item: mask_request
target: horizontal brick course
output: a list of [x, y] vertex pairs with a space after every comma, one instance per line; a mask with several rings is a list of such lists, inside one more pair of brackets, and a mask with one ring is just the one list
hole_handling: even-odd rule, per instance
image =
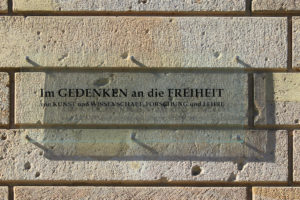
[[154, 181], [162, 182], [167, 181], [199, 181], [206, 182], [210, 181], [229, 182], [287, 182], [288, 169], [287, 140], [287, 131], [257, 131], [235, 130], [170, 130], [96, 129], [73, 130], [69, 129], [60, 130], [52, 129], [28, 129], [26, 130], [1, 130], [1, 134], [5, 134], [7, 138], [1, 142], [0, 151], [5, 153], [0, 163], [1, 175], [0, 181], [33, 181], [37, 180], [44, 181]]
[[169, 1], [151, 0], [131, 0], [123, 1], [113, 0], [109, 1], [103, 0], [91, 0], [87, 2], [83, 0], [73, 0], [65, 1], [61, 0], [57, 1], [53, 0], [13, 0], [14, 10], [15, 12], [30, 11], [34, 12], [41, 11], [55, 12], [60, 11], [67, 11], [72, 12], [85, 11], [89, 12], [102, 11], [110, 12], [108, 11], [139, 11], [137, 12], [145, 11], [158, 12], [171, 11], [175, 12], [186, 11], [238, 11], [242, 12], [245, 11], [245, 0], [230, 0], [232, 1], [222, 0], [215, 1], [207, 0], [186, 0], [182, 1], [178, 0]]
[[254, 82], [255, 84], [255, 104], [257, 111], [255, 119], [255, 125], [300, 125], [300, 93], [299, 89], [300, 85], [300, 73], [264, 73], [262, 74], [255, 74]]
[[8, 73], [6, 73], [0, 72], [0, 125], [8, 125], [9, 121], [9, 77]]
[[[113, 124], [133, 124], [137, 125], [146, 124], [153, 124], [170, 125], [183, 124], [210, 125], [215, 124], [220, 125], [224, 124], [229, 125], [247, 125], [248, 121], [248, 75], [244, 73], [160, 73], [135, 73], [113, 72], [103, 73], [91, 72], [67, 73], [51, 72], [47, 73], [43, 72], [22, 72], [15, 75], [15, 92], [16, 96], [15, 105], [15, 114], [16, 124], [41, 124], [45, 125], [58, 124], [71, 124], [75, 125], [82, 124], [96, 125]], [[163, 96], [155, 96], [155, 91], [159, 92], [163, 92]], [[135, 95], [137, 91], [141, 91], [143, 95], [138, 97]], [[120, 96], [113, 94], [113, 90], [120, 92]], [[71, 105], [59, 105], [67, 102]], [[53, 96], [48, 95], [49, 92], [53, 92]], [[188, 90], [182, 91], [185, 88], [191, 88]]]
[[16, 16], [18, 17], [0, 17], [0, 30], [7, 30], [0, 32], [0, 67], [81, 67], [184, 67], [207, 68], [287, 68], [287, 21], [285, 17], [254, 17], [171, 17], [75, 17], [67, 16], [45, 17], [35, 16], [29, 17]]
[[59, 199], [69, 200], [78, 199], [84, 200], [87, 199], [105, 199], [128, 200], [156, 199], [157, 200], [188, 200], [192, 199], [205, 200], [247, 200], [246, 188], [242, 187], [238, 188], [211, 188], [205, 187], [201, 188], [189, 187], [27, 187], [21, 186], [23, 187], [15, 187], [15, 200], [37, 200], [44, 199], [42, 200]]
[[298, 187], [254, 187], [253, 190], [253, 200], [295, 200], [300, 199], [300, 188]]

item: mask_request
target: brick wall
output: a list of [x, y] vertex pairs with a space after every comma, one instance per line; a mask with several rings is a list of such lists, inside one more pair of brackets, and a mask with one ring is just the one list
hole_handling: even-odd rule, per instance
[[[102, 0], [85, 1], [81, 0], [0, 0], [0, 200], [39, 199], [241, 199], [300, 199], [300, 48], [300, 3], [295, 0], [175, 0], [171, 1], [151, 0], [106, 1]], [[123, 102], [122, 90], [112, 91], [97, 90], [100, 96], [111, 100], [91, 107], [96, 97], [93, 88], [127, 88], [131, 92], [137, 91], [148, 92], [154, 89], [170, 92], [167, 96], [151, 93], [147, 98], [130, 96]], [[197, 93], [203, 100], [201, 106], [195, 108], [195, 90], [177, 91], [168, 89], [173, 88], [204, 88]], [[154, 105], [159, 100], [176, 106], [168, 108]], [[113, 95], [114, 101], [126, 106], [114, 106], [110, 104]], [[217, 100], [226, 106], [210, 106]], [[188, 107], [177, 105], [182, 101], [187, 101]], [[147, 102], [152, 106], [138, 106]]]

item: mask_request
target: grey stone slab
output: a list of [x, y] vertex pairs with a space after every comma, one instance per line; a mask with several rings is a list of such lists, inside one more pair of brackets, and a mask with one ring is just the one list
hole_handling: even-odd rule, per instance
[[255, 124], [260, 125], [296, 125], [300, 124], [300, 93], [299, 89], [300, 85], [300, 73], [264, 73], [262, 74], [255, 74], [255, 104], [257, 111], [255, 119]]
[[96, 199], [135, 200], [144, 200], [148, 199], [165, 200], [192, 200], [190, 199], [206, 200], [210, 199], [211, 200], [247, 200], [247, 195], [246, 188], [242, 187], [237, 188], [229, 187], [225, 188], [215, 187], [211, 188], [205, 187], [200, 188], [192, 187], [48, 187], [50, 186], [42, 187], [33, 187], [19, 186], [15, 188], [15, 200], [37, 200], [44, 199], [42, 200], [58, 199], [71, 200], [78, 199], [85, 200], [92, 199]]
[[0, 18], [0, 67], [84, 67], [102, 68], [107, 67], [135, 67], [139, 68], [154, 67], [179, 68], [183, 67], [194, 68], [239, 68], [243, 69], [254, 68], [287, 68], [287, 19], [282, 17], [179, 17], [99, 17], [85, 16], [81, 17], [69, 16], [29, 16], [25, 18], [21, 16], [7, 16]]
[[135, 129], [28, 129], [24, 130], [0, 130], [5, 139], [0, 141], [0, 148], [3, 158], [0, 162], [1, 176], [1, 181], [19, 181], [23, 180], [30, 181], [38, 180], [43, 181], [154, 181], [162, 182], [167, 181], [196, 181], [207, 182], [211, 181], [228, 182], [287, 182], [288, 170], [288, 143], [286, 131], [209, 130]]
[[162, 12], [167, 11], [179, 12], [182, 11], [237, 11], [241, 12], [245, 11], [245, 0], [230, 0], [232, 1], [222, 0], [215, 1], [207, 0], [186, 0], [182, 1], [178, 0], [169, 1], [151, 0], [126, 0], [128, 1], [112, 0], [108, 1], [102, 0], [92, 0], [88, 1], [80, 0], [67, 0], [69, 1], [61, 0], [13, 0], [13, 8], [14, 12], [31, 11], [66, 12], [79, 12], [83, 11], [90, 12], [105, 11], [103, 12], [116, 11], [135, 11], [139, 12], [144, 11], [149, 11], [153, 12], [158, 11]]
[[91, 124], [95, 125], [108, 124], [193, 124], [203, 125], [218, 124], [248, 125], [248, 77], [246, 73], [223, 73], [219, 72], [211, 73], [175, 73], [117, 72], [113, 73], [107, 72], [66, 73], [42, 72], [23, 72], [15, 74], [16, 85], [15, 118], [17, 124]]

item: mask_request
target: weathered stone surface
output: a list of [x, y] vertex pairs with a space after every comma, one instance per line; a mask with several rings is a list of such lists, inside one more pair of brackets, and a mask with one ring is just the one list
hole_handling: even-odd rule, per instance
[[6, 187], [0, 187], [0, 199], [3, 200], [8, 200], [8, 188]]
[[35, 66], [60, 67], [166, 67], [226, 68], [287, 68], [287, 21], [285, 17], [252, 17], [150, 17], [88, 17], [58, 16], [54, 17], [32, 16], [25, 17], [19, 16], [0, 17], [0, 67], [31, 67]]
[[0, 124], [5, 125], [7, 125], [9, 122], [9, 77], [7, 73], [4, 73], [0, 72]]
[[279, 12], [286, 11], [296, 11], [300, 10], [300, 2], [297, 0], [253, 0], [252, 3], [252, 11], [275, 11]]
[[288, 173], [287, 136], [287, 131], [264, 131], [228, 130], [156, 130], [104, 129], [65, 130], [48, 129], [44, 130], [32, 129], [25, 130], [1, 130], [1, 135], [5, 134], [8, 139], [1, 141], [0, 150], [3, 154], [3, 158], [0, 162], [1, 176], [0, 180], [36, 180], [87, 181], [162, 181], [195, 181], [250, 182], [261, 181], [286, 182]]
[[6, 13], [8, 11], [7, 0], [0, 0], [0, 13]]
[[44, 199], [42, 200], [57, 199], [71, 200], [78, 199], [84, 200], [91, 199], [97, 199], [136, 200], [150, 199], [163, 200], [195, 200], [193, 199], [202, 200], [247, 200], [246, 188], [242, 187], [236, 188], [214, 188], [202, 187], [198, 188], [192, 187], [51, 187], [15, 187], [15, 200], [37, 200]]
[[300, 182], [300, 130], [295, 130], [293, 133], [293, 180], [296, 182]]
[[255, 104], [257, 111], [257, 115], [255, 118], [255, 123], [258, 125], [300, 125], [300, 93], [299, 89], [300, 85], [300, 73], [264, 73], [262, 74], [255, 74]]
[[245, 11], [245, 0], [230, 0], [232, 1], [222, 0], [215, 1], [207, 0], [186, 0], [182, 1], [178, 0], [169, 1], [151, 0], [136, 0], [138, 1], [131, 0], [123, 1], [113, 0], [109, 1], [101, 0], [92, 0], [88, 2], [81, 0], [73, 0], [69, 1], [61, 0], [13, 0], [14, 10], [15, 12], [26, 11], [76, 11], [141, 11], [175, 11], [173, 12], [183, 11]]
[[[16, 74], [15, 81], [16, 94], [15, 111], [16, 124], [92, 124], [96, 125], [107, 124], [198, 124], [202, 125], [209, 124], [223, 124], [246, 125], [248, 121], [248, 77], [246, 73], [223, 73], [219, 72], [211, 73], [147, 73], [117, 72], [113, 73], [107, 72], [66, 73], [44, 72], [22, 72]], [[141, 92], [140, 96], [136, 95]]]
[[293, 32], [292, 35], [292, 39], [293, 45], [292, 43], [293, 51], [293, 55], [292, 53], [293, 61], [293, 67], [296, 68], [300, 68], [300, 44], [299, 46], [300, 40], [300, 17], [293, 17], [292, 22], [292, 28]]
[[256, 200], [293, 200], [300, 199], [300, 188], [298, 187], [254, 187], [253, 190], [253, 199]]

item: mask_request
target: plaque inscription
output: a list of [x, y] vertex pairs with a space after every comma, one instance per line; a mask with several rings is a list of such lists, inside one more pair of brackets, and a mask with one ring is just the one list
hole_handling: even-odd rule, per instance
[[179, 73], [175, 72], [169, 73], [129, 72], [51, 72], [24, 72], [16, 74], [16, 124], [85, 124], [89, 125], [114, 124], [165, 124], [170, 125], [174, 124], [201, 125], [222, 124], [229, 125], [245, 125], [247, 121], [248, 101], [248, 76], [244, 73], [221, 73], [217, 72], [211, 73]]

